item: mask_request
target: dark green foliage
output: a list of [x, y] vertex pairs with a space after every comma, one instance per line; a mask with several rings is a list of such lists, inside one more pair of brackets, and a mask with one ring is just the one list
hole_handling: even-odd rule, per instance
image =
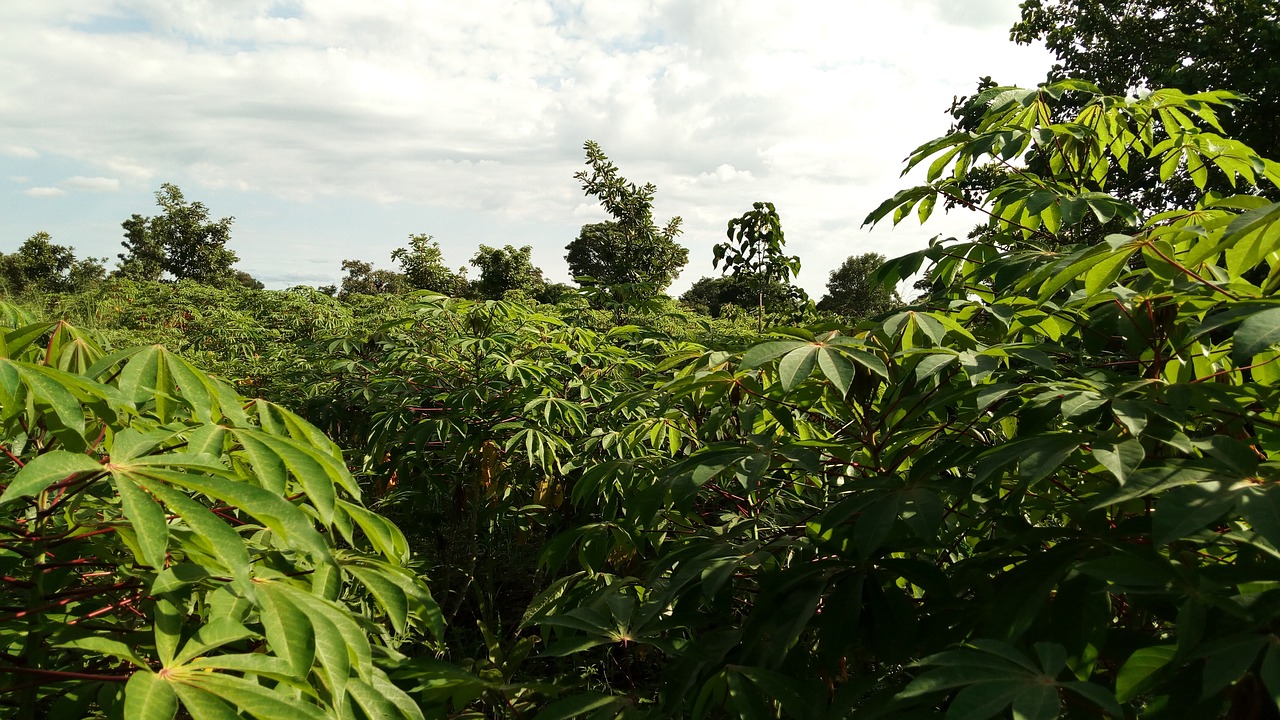
[[[705, 277], [698, 280], [680, 297], [680, 301], [714, 318], [718, 318], [734, 312], [730, 307], [737, 308], [739, 312], [753, 313], [757, 311], [760, 300], [761, 283], [754, 276], [743, 274], [735, 274], [718, 277]], [[780, 324], [793, 324], [803, 316], [807, 300], [802, 290], [793, 285], [773, 279], [764, 286], [764, 308], [767, 316]]]
[[[723, 261], [725, 271], [755, 286], [758, 331], [763, 332], [766, 305], [765, 298], [775, 282], [789, 287], [789, 280], [800, 271], [799, 257], [784, 255], [785, 238], [775, 206], [766, 202], [755, 202], [752, 210], [728, 222], [727, 235], [728, 242], [714, 245], [713, 267], [719, 267]], [[803, 302], [807, 299], [799, 288], [787, 291], [787, 295]]]
[[1021, 4], [1021, 20], [1012, 28], [1012, 39], [1025, 44], [1042, 40], [1058, 61], [1049, 80], [1077, 77], [1092, 80], [1107, 94], [1124, 94], [1133, 89], [1173, 88], [1188, 93], [1229, 89], [1243, 92], [1254, 100], [1229, 113], [1223, 122], [1230, 134], [1270, 159], [1280, 157], [1280, 7], [1270, 0], [1033, 0]]
[[347, 298], [356, 295], [377, 295], [402, 293], [410, 289], [409, 282], [403, 273], [382, 269], [375, 269], [371, 263], [357, 260], [343, 260], [341, 268], [346, 273], [341, 282], [341, 286], [337, 294], [340, 298]]
[[233, 267], [239, 259], [226, 245], [230, 238], [230, 230], [233, 218], [211, 221], [208, 209], [201, 202], [189, 202], [177, 186], [166, 183], [155, 195], [162, 214], [150, 218], [136, 214], [122, 224], [126, 238], [122, 243], [127, 252], [118, 255], [119, 263], [115, 275], [132, 280], [157, 281], [166, 275], [177, 280], [187, 280], [220, 287], [242, 282]]
[[818, 310], [835, 313], [846, 318], [859, 319], [880, 315], [903, 304], [896, 290], [873, 281], [873, 276], [885, 262], [884, 256], [877, 253], [865, 253], [861, 255], [848, 257], [839, 268], [831, 272], [827, 286], [827, 292], [817, 305]]
[[519, 292], [530, 298], [539, 297], [546, 285], [542, 271], [531, 263], [532, 247], [527, 245], [518, 249], [510, 245], [500, 249], [481, 245], [470, 263], [480, 270], [480, 276], [473, 284], [472, 291], [481, 299], [500, 300], [509, 292]]
[[575, 174], [587, 195], [596, 197], [613, 219], [602, 223], [584, 225], [578, 237], [566, 247], [566, 260], [573, 276], [591, 278], [592, 283], [606, 285], [651, 284], [660, 291], [666, 288], [688, 262], [688, 250], [674, 242], [680, 231], [681, 218], [675, 216], [661, 229], [654, 223], [652, 205], [656, 187], [650, 184], [640, 187], [620, 176], [617, 167], [611, 163], [594, 141], [587, 141], [584, 147], [591, 172], [583, 171]]
[[[452, 272], [444, 265], [442, 253], [437, 242], [428, 234], [416, 234], [409, 237], [409, 247], [399, 248], [392, 252], [391, 260], [399, 262], [405, 285], [410, 289], [424, 290], [452, 296], [459, 296], [466, 291], [466, 278], [462, 272]], [[367, 292], [364, 294], [378, 294], [378, 292]], [[347, 285], [344, 280], [344, 292]], [[348, 268], [344, 262], [344, 270]]]
[[12, 254], [0, 254], [0, 288], [9, 295], [16, 296], [32, 292], [47, 293], [72, 293], [86, 291], [104, 278], [106, 272], [102, 264], [106, 258], [92, 258], [76, 259], [73, 248], [55, 244], [47, 232], [39, 232], [29, 238]]

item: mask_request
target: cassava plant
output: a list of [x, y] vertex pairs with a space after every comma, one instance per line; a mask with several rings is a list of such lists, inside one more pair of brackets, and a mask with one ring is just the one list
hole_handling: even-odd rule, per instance
[[0, 716], [22, 718], [125, 718], [142, 720], [260, 718], [421, 718], [419, 707], [390, 681], [385, 670], [401, 657], [396, 647], [443, 631], [440, 613], [410, 561], [404, 537], [392, 523], [367, 509], [340, 452], [319, 430], [278, 405], [245, 397], [158, 345], [104, 353], [95, 338], [63, 322], [40, 322], [11, 306], [0, 306], [0, 576]]
[[[862, 718], [1273, 718], [1280, 687], [1280, 286], [1280, 206], [1250, 192], [1280, 179], [1276, 164], [1220, 133], [1215, 112], [1236, 96], [1158, 91], [1138, 100], [1103, 95], [1085, 82], [1069, 81], [1029, 90], [997, 87], [983, 95], [975, 128], [929, 142], [911, 155], [910, 165], [930, 161], [927, 184], [899, 193], [867, 219], [928, 217], [939, 199], [972, 206], [991, 220], [976, 242], [942, 241], [886, 264], [877, 276], [889, 288], [923, 269], [931, 293], [901, 311], [850, 327], [790, 331], [737, 355], [693, 349], [667, 360], [673, 375], [653, 393], [699, 419], [673, 461], [588, 466], [573, 491], [581, 513], [596, 518], [550, 542], [545, 562], [562, 573], [525, 615], [560, 655], [607, 651], [618, 668], [640, 667], [661, 657], [662, 679], [580, 695], [575, 708], [592, 716]], [[1196, 205], [1148, 217], [1107, 192], [1111, 177], [1139, 158], [1158, 164], [1165, 178], [1182, 166], [1202, 192]], [[995, 164], [1002, 181], [978, 198], [964, 194], [966, 176]], [[1224, 196], [1203, 191], [1215, 173], [1241, 194]], [[1053, 122], [1059, 101], [1082, 109], [1068, 122]], [[1115, 220], [1126, 232], [1099, 237], [1096, 229]]]

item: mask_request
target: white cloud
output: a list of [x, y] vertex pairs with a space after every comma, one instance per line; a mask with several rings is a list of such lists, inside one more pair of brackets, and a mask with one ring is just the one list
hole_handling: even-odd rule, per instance
[[121, 184], [119, 178], [95, 177], [74, 176], [67, 179], [64, 184], [73, 188], [94, 192], [115, 192], [120, 190]]
[[40, 155], [38, 151], [28, 147], [13, 145], [0, 145], [0, 155], [21, 158], [38, 158]]
[[[629, 179], [658, 185], [657, 215], [686, 217], [685, 241], [699, 258], [719, 239], [724, 223], [760, 199], [776, 202], [788, 226], [788, 238], [820, 256], [806, 258], [806, 284], [819, 291], [826, 272], [862, 244], [897, 245], [905, 232], [855, 235], [863, 215], [897, 187], [901, 160], [912, 147], [946, 130], [945, 105], [988, 73], [1005, 82], [1035, 82], [1049, 65], [1042, 52], [1007, 43], [1007, 28], [1017, 16], [1017, 0], [785, 3], [768, 0], [552, 0], [447, 2], [443, 0], [195, 0], [178, 4], [164, 0], [49, 0], [39, 3], [0, 3], [0, 124], [23, 158], [71, 158], [85, 165], [80, 181], [116, 180], [115, 189], [139, 192], [182, 177], [211, 189], [232, 189], [298, 201], [355, 198], [538, 224], [559, 223], [571, 239], [577, 225], [603, 216], [588, 209], [571, 174], [582, 168], [582, 140], [596, 138]], [[403, 239], [392, 237], [368, 254], [382, 256]], [[534, 250], [557, 257], [567, 239]], [[707, 269], [691, 266], [682, 282], [690, 282]]]
[[62, 196], [66, 194], [65, 190], [55, 187], [32, 187], [22, 191], [22, 194], [31, 197], [41, 198]]

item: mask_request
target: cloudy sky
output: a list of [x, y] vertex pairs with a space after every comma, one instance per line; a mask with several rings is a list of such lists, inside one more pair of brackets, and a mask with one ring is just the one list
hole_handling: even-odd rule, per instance
[[777, 204], [791, 251], [802, 258], [801, 286], [820, 296], [829, 273], [849, 255], [872, 251], [892, 255], [918, 248], [935, 234], [961, 233], [973, 220], [957, 217], [860, 230], [865, 214], [909, 181], [898, 178], [902, 160], [913, 147], [946, 131], [945, 107], [987, 74], [1006, 84], [1035, 84], [1051, 64], [1046, 51], [1007, 41], [1019, 0], [182, 0], [3, 0], [0, 4], [0, 251], [9, 252], [41, 229], [84, 255], [116, 257], [123, 221], [133, 213], [154, 214], [154, 191], [169, 181], [219, 216], [235, 216], [231, 246], [246, 270], [272, 287], [337, 282], [344, 257], [393, 267], [388, 255], [412, 233], [433, 234], [453, 267], [465, 265], [479, 245], [533, 245], [535, 260], [553, 280], [568, 280], [563, 250], [582, 224], [606, 218], [571, 176], [583, 166], [582, 142], [594, 138], [630, 180], [657, 184], [656, 220], [682, 215], [691, 262], [672, 289], [677, 292], [711, 271], [711, 247], [723, 239], [725, 223], [762, 199]]

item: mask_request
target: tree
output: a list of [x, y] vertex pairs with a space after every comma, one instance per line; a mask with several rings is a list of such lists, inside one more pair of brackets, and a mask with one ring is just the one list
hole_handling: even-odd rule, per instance
[[872, 280], [872, 276], [885, 262], [885, 257], [877, 253], [867, 253], [848, 257], [839, 268], [830, 273], [826, 294], [817, 305], [818, 310], [833, 312], [849, 318], [863, 318], [879, 315], [901, 305], [902, 301], [895, 289], [886, 288]]
[[0, 254], [0, 279], [6, 292], [16, 295], [29, 290], [44, 292], [78, 292], [101, 280], [105, 274], [103, 264], [106, 258], [86, 258], [78, 261], [74, 254], [74, 248], [53, 243], [50, 234], [41, 231], [27, 239], [13, 255]]
[[395, 249], [391, 255], [391, 259], [400, 263], [401, 272], [408, 287], [419, 290], [426, 290], [452, 296], [459, 296], [465, 292], [467, 284], [464, 271], [453, 272], [445, 266], [441, 249], [431, 235], [423, 234], [414, 234], [409, 236], [409, 247]]
[[614, 220], [583, 226], [578, 237], [566, 247], [566, 260], [574, 277], [592, 277], [592, 282], [603, 285], [652, 284], [660, 291], [666, 288], [688, 262], [688, 250], [674, 242], [680, 232], [681, 218], [675, 216], [662, 228], [657, 227], [652, 216], [652, 204], [656, 188], [652, 183], [640, 187], [620, 176], [617, 168], [603, 153], [597, 143], [588, 140], [584, 146], [590, 171], [581, 171], [573, 176], [581, 182], [586, 195], [595, 196]]
[[473, 283], [475, 293], [481, 298], [499, 300], [509, 291], [520, 291], [534, 298], [546, 284], [542, 271], [533, 265], [531, 259], [532, 247], [527, 245], [518, 249], [510, 245], [500, 249], [487, 246], [482, 244], [470, 263], [480, 269], [480, 278]]
[[775, 281], [786, 284], [800, 269], [799, 257], [783, 255], [785, 238], [774, 203], [756, 202], [751, 210], [728, 222], [727, 234], [728, 242], [714, 245], [713, 268], [723, 262], [725, 271], [747, 280], [756, 287], [758, 330], [763, 331], [765, 308], [765, 294], [771, 283]]
[[344, 298], [359, 294], [368, 295], [395, 294], [403, 292], [409, 287], [406, 276], [391, 270], [375, 269], [371, 263], [352, 259], [342, 260], [341, 269], [347, 273], [343, 280], [337, 297]]
[[[1280, 6], [1272, 0], [1030, 0], [1021, 4], [1021, 17], [1011, 30], [1012, 38], [1023, 45], [1042, 40], [1059, 61], [1048, 74], [1051, 81], [1075, 76], [1095, 82], [1104, 93], [1120, 95], [1157, 88], [1168, 88], [1190, 93], [1213, 90], [1233, 90], [1253, 99], [1223, 111], [1223, 125], [1232, 136], [1253, 148], [1262, 158], [1280, 158]], [[1167, 179], [1156, 180], [1152, 172], [1118, 174], [1116, 186], [1135, 185], [1144, 189], [1148, 206], [1184, 204], [1198, 191], [1189, 181], [1168, 188]], [[1229, 185], [1215, 189], [1230, 192]]]
[[[756, 277], [744, 274], [715, 277], [704, 277], [695, 282], [687, 291], [680, 296], [680, 301], [714, 318], [720, 317], [727, 306], [734, 306], [749, 312], [758, 307], [760, 284]], [[808, 299], [803, 290], [791, 284], [772, 279], [764, 287], [764, 307], [766, 314], [776, 314], [790, 317], [800, 313]]]
[[137, 280], [156, 281], [166, 273], [177, 280], [190, 280], [207, 285], [229, 286], [240, 282], [233, 267], [238, 260], [234, 252], [226, 247], [234, 218], [227, 217], [211, 222], [209, 210], [201, 202], [188, 202], [177, 185], [166, 183], [155, 194], [158, 205], [163, 212], [153, 218], [135, 214], [122, 223], [126, 239], [121, 243], [127, 251], [118, 255], [119, 263], [115, 275]]
[[261, 290], [265, 288], [264, 284], [245, 271], [236, 270], [234, 274], [236, 284], [252, 290]]

